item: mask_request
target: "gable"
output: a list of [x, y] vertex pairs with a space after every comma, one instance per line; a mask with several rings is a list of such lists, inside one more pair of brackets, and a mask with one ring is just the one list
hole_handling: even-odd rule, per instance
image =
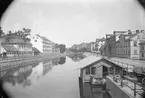
[[[114, 66], [114, 64], [106, 60], [106, 59], [100, 59], [101, 60], [96, 61], [80, 69], [84, 69], [88, 67], [97, 66], [99, 65], [99, 66], [102, 66], [103, 65], [107, 67], [111, 67], [112, 64]], [[100, 65], [99, 64], [100, 64]], [[102, 65], [101, 65], [102, 64]]]
[[110, 67], [112, 66], [107, 63], [102, 61], [94, 65], [93, 66], [93, 67], [97, 67], [98, 68], [102, 66], [109, 67]]

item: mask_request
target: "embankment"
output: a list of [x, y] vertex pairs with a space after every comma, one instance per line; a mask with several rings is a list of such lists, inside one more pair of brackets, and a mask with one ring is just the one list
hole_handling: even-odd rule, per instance
[[21, 58], [12, 60], [8, 60], [0, 61], [0, 71], [8, 70], [8, 69], [24, 66], [29, 65], [34, 63], [43, 61], [52, 59], [60, 57], [65, 56], [64, 54], [42, 54], [44, 55], [33, 56], [25, 58]]

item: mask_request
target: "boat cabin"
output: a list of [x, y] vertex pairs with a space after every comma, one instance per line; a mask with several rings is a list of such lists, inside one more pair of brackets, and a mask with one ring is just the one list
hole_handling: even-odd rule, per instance
[[[96, 79], [102, 79], [107, 75], [110, 73], [112, 73], [114, 68], [116, 67], [117, 70], [118, 68], [117, 67], [119, 66], [117, 66], [105, 59], [102, 59], [101, 57], [101, 59], [94, 62], [88, 65], [81, 68], [80, 71], [80, 78], [81, 78], [83, 83], [90, 82], [90, 81], [92, 77]], [[120, 72], [118, 70], [114, 71], [117, 72], [117, 71]]]

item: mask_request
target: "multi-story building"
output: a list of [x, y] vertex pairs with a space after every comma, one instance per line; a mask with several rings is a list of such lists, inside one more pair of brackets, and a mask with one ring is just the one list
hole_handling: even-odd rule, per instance
[[139, 46], [140, 44], [140, 59], [145, 60], [145, 41], [141, 41], [143, 42], [140, 42]]
[[140, 59], [140, 45], [139, 45], [141, 41], [145, 41], [145, 33], [142, 29], [141, 31], [137, 30], [135, 31], [131, 31], [130, 33], [130, 30], [127, 34], [125, 33], [126, 34], [121, 34], [119, 37], [119, 39], [116, 43], [116, 56], [118, 57], [122, 57], [134, 59]]
[[42, 53], [46, 53], [44, 54], [48, 53], [52, 53], [53, 49], [53, 42], [48, 39], [45, 37], [41, 36], [37, 34], [31, 38], [31, 42], [33, 45], [33, 47], [35, 47]]

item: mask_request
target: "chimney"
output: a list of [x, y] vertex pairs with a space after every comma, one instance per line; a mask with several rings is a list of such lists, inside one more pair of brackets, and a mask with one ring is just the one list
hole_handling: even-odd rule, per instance
[[132, 34], [132, 31], [130, 30], [128, 30], [128, 34]]
[[141, 31], [137, 30], [136, 29], [136, 33], [139, 33]]

